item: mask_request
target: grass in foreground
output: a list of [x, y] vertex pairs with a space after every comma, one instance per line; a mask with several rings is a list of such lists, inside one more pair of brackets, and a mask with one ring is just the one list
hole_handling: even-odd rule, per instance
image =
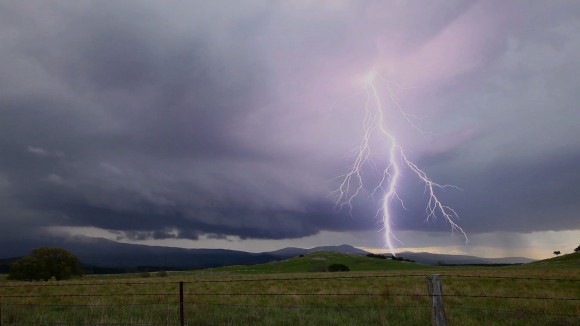
[[[264, 267], [264, 272], [238, 271], [226, 268], [191, 272], [175, 272], [166, 277], [139, 278], [138, 274], [114, 277], [93, 277], [62, 282], [20, 283], [0, 282], [0, 295], [2, 299], [2, 325], [41, 325], [50, 323], [89, 324], [124, 324], [177, 325], [179, 320], [179, 281], [185, 281], [185, 317], [187, 325], [427, 325], [430, 321], [430, 299], [427, 295], [425, 275], [441, 273], [448, 325], [575, 325], [580, 321], [580, 307], [579, 270], [571, 268], [559, 268], [557, 264], [548, 263], [540, 269], [524, 265], [516, 268], [464, 268], [423, 266], [419, 269], [386, 269], [382, 270], [335, 273], [272, 273], [277, 270], [286, 270], [305, 265], [303, 259], [289, 261], [274, 268], [257, 266], [252, 267], [257, 271]], [[328, 259], [337, 259], [353, 268], [359, 260], [349, 255], [312, 254], [302, 258], [324, 257]], [[578, 300], [550, 300], [544, 298], [570, 298]], [[89, 283], [94, 285], [82, 285], [78, 283]]]

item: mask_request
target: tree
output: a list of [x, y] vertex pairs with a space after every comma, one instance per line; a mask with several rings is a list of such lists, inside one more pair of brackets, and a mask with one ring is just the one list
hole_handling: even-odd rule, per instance
[[554, 251], [553, 254], [556, 255], [556, 256], [561, 254], [561, 252], [559, 251]]
[[62, 280], [70, 278], [74, 276], [83, 276], [83, 271], [78, 259], [75, 255], [61, 248], [52, 248], [42, 247], [33, 250], [29, 256], [24, 257], [10, 265], [9, 279], [18, 280], [43, 280], [47, 281], [53, 277], [57, 280]]
[[332, 272], [349, 271], [350, 271], [350, 268], [347, 266], [343, 264], [333, 264], [328, 267], [328, 271]]
[[26, 256], [10, 265], [8, 279], [17, 280], [25, 280], [29, 281], [38, 280], [48, 280], [49, 278], [46, 266], [43, 265], [40, 261], [36, 260], [29, 256]]
[[574, 249], [574, 252], [580, 252], [580, 245]]

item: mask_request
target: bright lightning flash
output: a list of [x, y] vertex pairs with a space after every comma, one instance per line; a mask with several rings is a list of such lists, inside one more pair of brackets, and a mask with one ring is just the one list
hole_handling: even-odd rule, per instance
[[[392, 228], [392, 220], [391, 205], [395, 199], [405, 208], [404, 203], [397, 193], [402, 169], [409, 169], [425, 186], [425, 192], [428, 196], [426, 211], [426, 220], [435, 219], [439, 216], [443, 218], [449, 223], [452, 232], [457, 231], [461, 233], [467, 242], [468, 238], [465, 232], [454, 220], [458, 218], [458, 214], [450, 207], [442, 203], [437, 194], [439, 190], [449, 187], [458, 188], [450, 185], [441, 185], [431, 180], [425, 172], [409, 159], [393, 135], [388, 129], [385, 123], [385, 111], [382, 100], [376, 85], [377, 79], [381, 78], [373, 70], [364, 77], [364, 91], [360, 93], [365, 95], [365, 114], [363, 122], [363, 136], [359, 145], [355, 150], [355, 159], [349, 171], [340, 177], [343, 181], [335, 192], [337, 196], [337, 207], [342, 208], [347, 207], [352, 211], [353, 199], [363, 191], [363, 167], [366, 163], [370, 163], [373, 150], [370, 144], [375, 133], [385, 141], [389, 155], [387, 164], [383, 171], [381, 179], [372, 193], [383, 192], [381, 207], [377, 213], [382, 219], [382, 230], [384, 231], [385, 243], [391, 253], [395, 255], [392, 239], [399, 241], [394, 234]], [[404, 112], [392, 87], [393, 83], [385, 79], [387, 86], [388, 93], [392, 102], [410, 125], [421, 131], [411, 120], [415, 117]]]

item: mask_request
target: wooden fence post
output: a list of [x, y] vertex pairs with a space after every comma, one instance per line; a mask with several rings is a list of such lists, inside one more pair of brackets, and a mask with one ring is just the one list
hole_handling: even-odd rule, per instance
[[184, 285], [183, 281], [180, 281], [179, 285], [180, 305], [180, 326], [184, 326], [185, 325], [184, 320]]
[[442, 284], [440, 279], [440, 275], [431, 275], [426, 278], [428, 290], [428, 293], [432, 300], [431, 317], [433, 326], [446, 326], [446, 320], [444, 308], [443, 295]]

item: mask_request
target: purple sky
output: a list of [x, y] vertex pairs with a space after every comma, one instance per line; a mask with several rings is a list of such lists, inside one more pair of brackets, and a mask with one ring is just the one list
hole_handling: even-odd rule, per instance
[[[25, 240], [38, 236], [98, 235], [125, 242], [264, 251], [286, 246], [308, 246], [346, 243], [367, 248], [384, 247], [376, 215], [379, 203], [365, 194], [357, 198], [352, 212], [335, 210], [332, 194], [353, 160], [352, 151], [361, 140], [365, 96], [350, 96], [361, 91], [365, 74], [371, 71], [401, 86], [394, 89], [405, 112], [423, 118], [413, 121], [425, 134], [410, 126], [390, 100], [385, 81], [379, 84], [386, 107], [386, 122], [410, 157], [437, 182], [456, 185], [463, 190], [446, 190], [440, 197], [460, 214], [459, 222], [473, 241], [466, 246], [461, 236], [452, 236], [443, 219], [425, 223], [425, 196], [422, 185], [408, 171], [403, 174], [399, 193], [409, 209], [395, 208], [393, 226], [406, 249], [469, 253], [485, 256], [509, 255], [548, 256], [553, 250], [572, 251], [580, 235], [580, 144], [578, 78], [580, 74], [580, 4], [574, 1], [289, 1], [1, 1], [0, 6], [0, 238]], [[380, 177], [380, 172], [369, 164], [363, 172], [368, 181]], [[377, 166], [385, 165], [387, 152], [379, 149], [372, 159]]]

